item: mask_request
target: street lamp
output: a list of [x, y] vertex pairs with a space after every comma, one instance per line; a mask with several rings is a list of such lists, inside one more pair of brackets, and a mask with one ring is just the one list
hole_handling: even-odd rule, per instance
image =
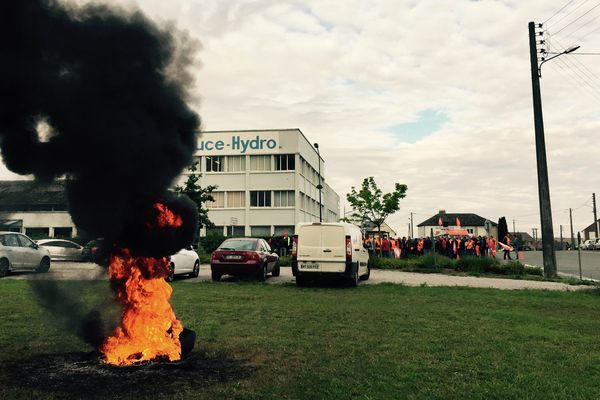
[[321, 183], [320, 161], [321, 161], [319, 150], [319, 146], [318, 143], [314, 143], [314, 146], [317, 152], [318, 158], [318, 179], [319, 183], [316, 187], [319, 191], [319, 222], [322, 222], [322, 189], [323, 187]]
[[543, 255], [544, 273], [545, 277], [553, 277], [557, 275], [557, 268], [555, 251], [554, 246], [554, 239], [548, 177], [545, 143], [540, 86], [539, 78], [541, 77], [541, 65], [546, 62], [562, 55], [570, 53], [578, 49], [581, 46], [574, 46], [544, 61], [538, 67], [538, 56], [536, 36], [536, 24], [530, 21], [528, 25], [529, 31], [530, 53], [533, 101], [535, 132], [538, 183], [539, 203], [541, 223]]

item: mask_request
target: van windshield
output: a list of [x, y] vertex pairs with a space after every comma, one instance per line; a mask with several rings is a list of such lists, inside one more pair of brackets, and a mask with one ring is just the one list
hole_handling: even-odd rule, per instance
[[255, 240], [226, 240], [219, 246], [218, 250], [256, 250], [257, 241]]

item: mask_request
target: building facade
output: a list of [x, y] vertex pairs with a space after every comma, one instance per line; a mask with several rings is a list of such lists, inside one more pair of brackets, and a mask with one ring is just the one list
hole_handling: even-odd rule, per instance
[[68, 205], [65, 192], [65, 180], [59, 180], [46, 183], [29, 180], [21, 180], [17, 181], [0, 181], [0, 231], [11, 231], [24, 233], [34, 238], [51, 237], [73, 237], [78, 235], [77, 229], [74, 224], [68, 211]]
[[432, 231], [436, 237], [448, 233], [452, 235], [479, 236], [488, 236], [492, 235], [496, 238], [498, 233], [497, 223], [491, 221], [476, 214], [470, 213], [446, 213], [445, 210], [439, 210], [439, 212], [426, 220], [417, 225], [418, 229], [418, 237], [423, 237], [430, 236]]
[[[199, 182], [202, 187], [215, 184], [219, 187], [212, 193], [215, 201], [206, 205], [209, 210], [208, 216], [216, 227], [202, 229], [201, 236], [213, 232], [229, 236], [264, 236], [293, 234], [297, 223], [319, 221], [319, 208], [324, 222], [337, 222], [339, 218], [339, 195], [327, 184], [325, 163], [316, 150], [299, 129], [278, 130], [206, 131], [199, 136], [194, 161], [199, 163], [199, 171], [202, 175]], [[186, 179], [185, 171], [179, 179], [180, 184]], [[322, 188], [320, 202], [318, 187], [320, 181]]]

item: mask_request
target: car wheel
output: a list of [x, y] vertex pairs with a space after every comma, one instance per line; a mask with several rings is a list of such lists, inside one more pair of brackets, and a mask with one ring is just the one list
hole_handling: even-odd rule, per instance
[[50, 268], [50, 258], [48, 257], [43, 257], [39, 265], [36, 270], [36, 272], [41, 273], [47, 273]]
[[199, 272], [200, 266], [199, 261], [196, 261], [194, 265], [193, 271], [192, 274], [193, 277], [197, 277], [199, 276]]
[[0, 260], [0, 277], [4, 277], [4, 276], [8, 275], [9, 271], [9, 264], [10, 266], [8, 259], [4, 258]]
[[278, 261], [273, 269], [272, 274], [273, 277], [277, 277], [280, 276], [280, 265]]
[[175, 274], [175, 266], [172, 262], [170, 265], [169, 273], [165, 279], [168, 282], [173, 282]]
[[364, 275], [360, 276], [360, 280], [366, 281], [367, 280], [370, 278], [371, 270], [370, 261], [367, 265], [367, 273]]
[[217, 273], [214, 271], [212, 271], [211, 274], [212, 281], [219, 282], [221, 278], [221, 274]]
[[267, 275], [267, 262], [263, 263], [261, 268], [258, 274], [258, 279], [261, 283], [262, 282], [266, 281]]

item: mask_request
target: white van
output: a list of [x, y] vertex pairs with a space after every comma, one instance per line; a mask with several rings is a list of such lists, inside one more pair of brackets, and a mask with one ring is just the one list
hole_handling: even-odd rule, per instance
[[298, 285], [303, 285], [308, 280], [324, 276], [338, 276], [348, 280], [352, 286], [358, 286], [358, 279], [367, 280], [370, 276], [369, 254], [363, 245], [362, 233], [357, 226], [346, 223], [302, 223], [297, 226], [297, 234], [293, 237], [292, 254], [292, 271]]

